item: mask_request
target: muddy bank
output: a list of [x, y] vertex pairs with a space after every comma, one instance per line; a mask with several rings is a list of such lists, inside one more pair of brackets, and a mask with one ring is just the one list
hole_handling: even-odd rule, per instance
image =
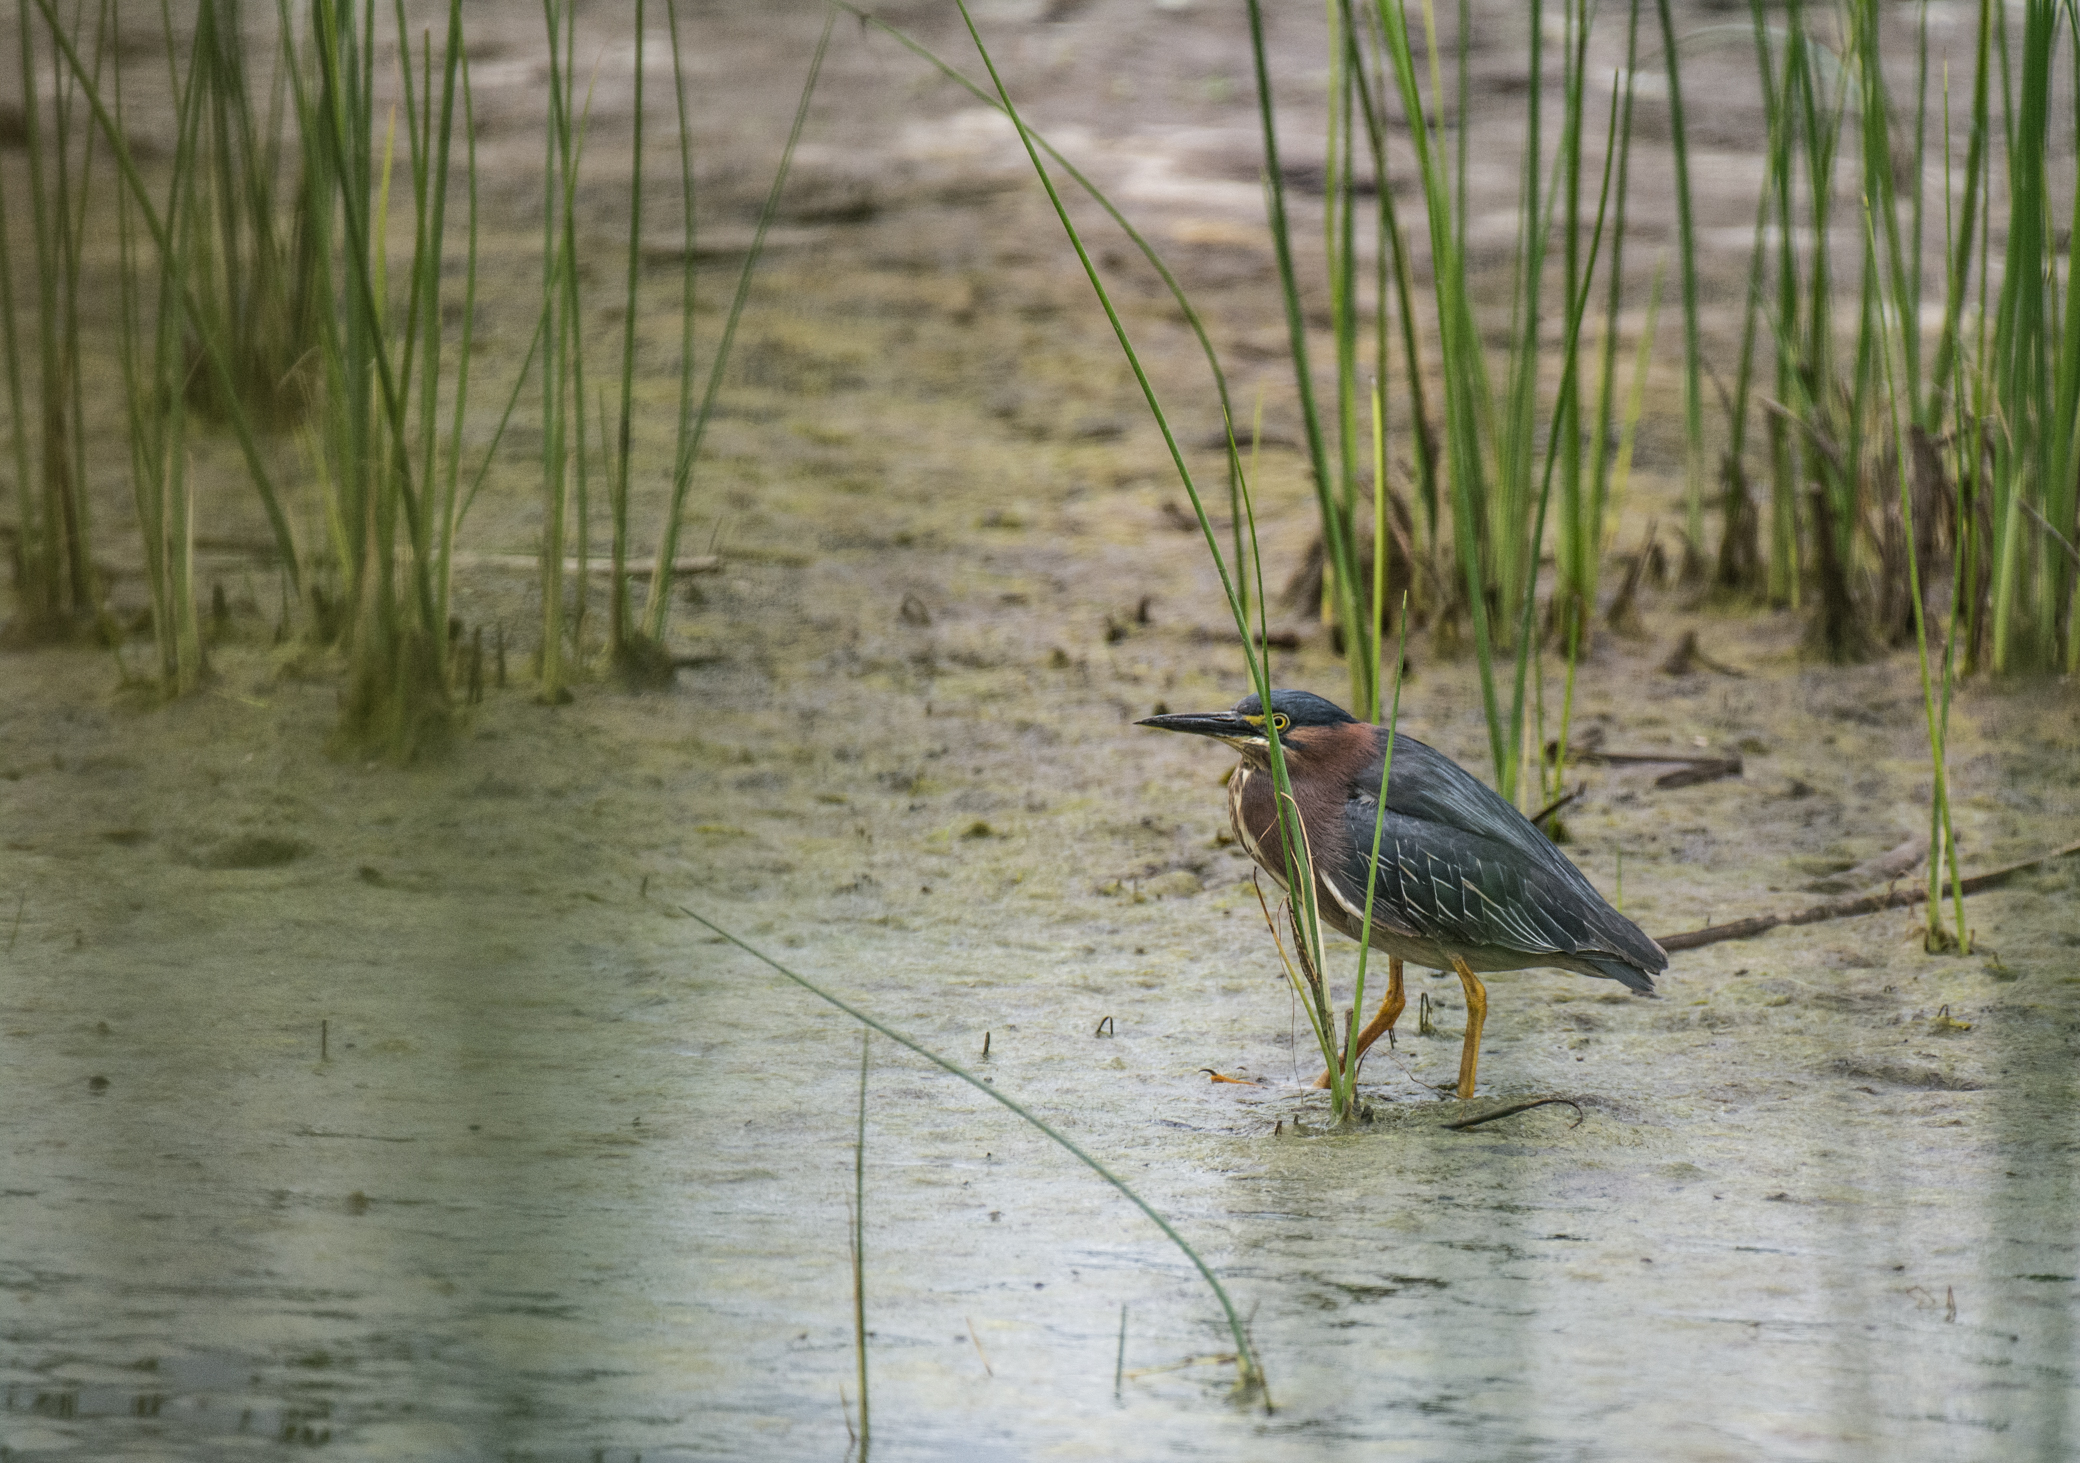
[[[401, 772], [315, 758], [332, 689], [271, 678], [264, 656], [222, 654], [219, 691], [163, 711], [112, 701], [102, 660], [45, 658], [4, 724], [9, 872], [21, 919], [7, 955], [9, 1446], [23, 1456], [213, 1455], [239, 1435], [326, 1435], [354, 1456], [564, 1456], [608, 1446], [664, 1457], [843, 1451], [839, 1387], [852, 1388], [846, 1245], [857, 1031], [671, 913], [690, 902], [920, 1038], [979, 1068], [1114, 1164], [1203, 1250], [1248, 1312], [1280, 1412], [1230, 1408], [1221, 1366], [1153, 1371], [1224, 1350], [1217, 1308], [1176, 1254], [1112, 1194], [970, 1091], [877, 1043], [869, 1091], [867, 1243], [877, 1436], [894, 1456], [1021, 1455], [1052, 1444], [1107, 1457], [1150, 1435], [1174, 1451], [1311, 1457], [1343, 1440], [1533, 1456], [1834, 1456], [1907, 1450], [1990, 1457], [2063, 1433], [2071, 1356], [2070, 1081], [2080, 1014], [2070, 865], [1972, 901], [1972, 925], [1999, 957], [1926, 957], [1905, 914], [1813, 927], [1681, 955], [1656, 1002], [1541, 973], [1496, 981], [1482, 1097], [1564, 1093], [1583, 1104], [1446, 1133], [1458, 1032], [1457, 983], [1429, 984], [1438, 1027], [1368, 1067], [1376, 1124], [1351, 1136], [1293, 1136], [1323, 1118], [1243, 863], [1220, 845], [1220, 760], [1124, 726], [1153, 701], [1218, 704], [1236, 690], [1186, 632], [1148, 634], [1056, 669], [1050, 651], [918, 679], [913, 656], [954, 636], [902, 622], [897, 588], [956, 570], [960, 555], [871, 586], [884, 612], [860, 616], [861, 573], [827, 557], [768, 572], [809, 616], [856, 617], [855, 669], [712, 666], [673, 696], [590, 695], [559, 711], [495, 693], [450, 762]], [[1622, 847], [1627, 908], [1655, 930], [1783, 902], [1819, 868], [1891, 846], [1924, 778], [1911, 721], [1864, 714], [1910, 695], [1905, 665], [1816, 677], [1716, 624], [1758, 674], [1737, 688], [1669, 683], [1615, 648], [1587, 689], [1617, 736], [1751, 746], [1744, 778], [1664, 793], [1642, 771], [1591, 771], [1571, 850], [1607, 889]], [[1996, 857], [2071, 824], [2070, 778], [2012, 762], [2072, 759], [2056, 697], [1970, 697], [1958, 755], [1968, 851]], [[1436, 666], [1410, 687], [1409, 729], [1472, 758], [1483, 736], [1464, 672]], [[982, 622], [1015, 632], [999, 593], [947, 595]], [[739, 645], [771, 608], [730, 609], [727, 588], [710, 602]], [[1334, 689], [1334, 664], [1304, 651], [1284, 678]], [[1201, 1066], [1259, 1076], [1264, 1088], [1208, 1087]], [[1133, 1377], [1111, 1394], [1121, 1305]]]

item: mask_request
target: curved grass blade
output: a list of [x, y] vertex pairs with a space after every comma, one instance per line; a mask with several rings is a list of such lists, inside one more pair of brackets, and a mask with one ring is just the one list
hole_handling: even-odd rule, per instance
[[[956, 0], [977, 52], [989, 72], [1005, 114], [1014, 127], [1104, 311], [1139, 386], [1195, 514], [1237, 629], [1252, 684], [1267, 710], [1271, 699], [1268, 656], [1258, 656], [1250, 634], [1247, 614], [1235, 578], [1222, 558], [1200, 495], [1163, 408], [1106, 287], [1025, 122], [1015, 106], [963, 0]], [[1275, 795], [1274, 806], [1282, 826], [1289, 887], [1313, 892], [1312, 865], [1305, 860], [1305, 831], [1300, 822], [1276, 720], [1267, 714], [1264, 722]], [[1303, 896], [1290, 904], [1305, 922], [1300, 932], [1303, 957], [1320, 969], [1321, 938], [1312, 898]], [[1257, 604], [1261, 622], [1263, 607], [1261, 554], [1253, 550], [1258, 582]], [[1230, 468], [1240, 470], [1229, 422]], [[1323, 1053], [1333, 1062], [1333, 1038], [1323, 1038]], [[1239, 498], [1244, 511], [1251, 510], [1245, 483]], [[1254, 545], [1255, 525], [1251, 511], [1251, 537]]]
[[[1233, 429], [1234, 416], [1227, 379], [1200, 314], [1173, 272], [1150, 241], [1091, 179], [1042, 134], [1027, 127], [1027, 136], [1118, 226], [1162, 280], [1198, 342], [1207, 363], [1221, 406], [1227, 449], [1230, 453], [1231, 525], [1236, 535], [1235, 563], [1243, 610], [1246, 616], [1251, 602], [1241, 536], [1244, 517], [1241, 504], [1239, 452]], [[1005, 111], [1002, 101], [898, 27], [844, 0], [831, 2], [866, 25], [884, 33], [992, 109]]]
[[1222, 1306], [1237, 1349], [1238, 1385], [1247, 1388], [1262, 1388], [1265, 1380], [1233, 1302], [1211, 1269], [1174, 1227], [1119, 1177], [1071, 1139], [1039, 1116], [958, 1065], [826, 990], [709, 919], [681, 905], [679, 911], [813, 995], [963, 1081], [1017, 1115], [1083, 1163], [1149, 1218], [1185, 1255], [1213, 1291]]

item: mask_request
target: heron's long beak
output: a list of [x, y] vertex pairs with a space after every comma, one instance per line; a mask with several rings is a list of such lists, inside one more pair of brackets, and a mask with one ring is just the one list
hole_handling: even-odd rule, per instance
[[1140, 720], [1136, 725], [1206, 736], [1226, 741], [1264, 740], [1262, 727], [1230, 712], [1166, 714]]

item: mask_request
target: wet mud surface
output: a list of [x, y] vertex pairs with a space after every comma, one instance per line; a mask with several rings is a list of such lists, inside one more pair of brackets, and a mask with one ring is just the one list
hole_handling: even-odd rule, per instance
[[[2046, 865], [1968, 902], [1974, 955], [1928, 956], [1905, 910], [1678, 953], [1654, 1001], [1552, 971], [1495, 977], [1477, 1099], [1439, 1099], [1458, 1062], [1459, 985], [1415, 972], [1398, 1045], [1367, 1064], [1371, 1123], [1333, 1133], [1242, 854], [1225, 841], [1224, 750], [1131, 727], [1140, 715], [1227, 705], [1245, 689], [1213, 573], [1118, 355], [1006, 133], [888, 44], [842, 43], [696, 486], [688, 547], [722, 554], [675, 608], [676, 689], [637, 697], [598, 680], [552, 710], [526, 684], [531, 580], [487, 568], [458, 573], [458, 614], [513, 637], [512, 683], [472, 711], [450, 756], [401, 770], [325, 758], [338, 684], [323, 656], [273, 644], [274, 570], [228, 550], [203, 561], [229, 592], [208, 691], [169, 707], [117, 690], [107, 651], [43, 650], [0, 657], [0, 1457], [210, 1459], [307, 1447], [350, 1458], [842, 1458], [857, 1414], [849, 1249], [860, 1029], [681, 915], [692, 907], [1026, 1103], [1106, 1161], [1199, 1248], [1245, 1313], [1276, 1409], [1231, 1399], [1220, 1308], [1182, 1256], [1115, 1193], [985, 1097], [877, 1038], [870, 1043], [863, 1222], [875, 1457], [2059, 1458], [2076, 1446], [2075, 1058], [2080, 1058], [2080, 860]], [[1656, 767], [1582, 766], [1567, 852], [1654, 935], [1817, 901], [1807, 888], [1923, 829], [1929, 776], [1912, 658], [1841, 670], [1805, 661], [1798, 615], [1713, 610], [1649, 587], [1639, 638], [1604, 635], [1581, 674], [1577, 721], [1615, 750], [1740, 756], [1741, 776], [1669, 790]], [[1268, 431], [1294, 429], [1236, 17], [1098, 4], [988, 13], [1049, 134], [1086, 150], [1179, 266]], [[1969, 686], [1959, 696], [1951, 764], [1968, 873], [2071, 841], [2080, 818], [2080, 720], [2071, 686]], [[820, 17], [710, 16], [704, 143], [720, 237], [753, 209]], [[486, 253], [527, 247], [533, 32], [521, 16], [476, 81], [507, 216]], [[1482, 772], [1487, 742], [1473, 667], [1416, 638], [1401, 725]], [[1189, 438], [1218, 421], [1187, 332], [1130, 268], [1127, 318]], [[1620, 542], [1681, 511], [1674, 379], [1656, 381]], [[523, 423], [465, 534], [473, 551], [525, 554], [540, 523]], [[1264, 448], [1260, 519], [1272, 571], [1300, 560], [1313, 516], [1298, 452]], [[509, 382], [532, 328], [526, 276], [485, 297], [485, 372]], [[603, 261], [627, 138], [609, 52], [594, 126]], [[676, 319], [645, 321], [649, 449], [668, 462]], [[1753, 194], [1731, 81], [1711, 211], [1742, 229]], [[1345, 674], [1313, 625], [1276, 677], [1342, 700]], [[1280, 26], [1298, 128], [1319, 108], [1318, 36]], [[1460, 1132], [1444, 1121], [1539, 1094], [1575, 1100]], [[1661, 670], [1686, 632], [1732, 674]], [[702, 266], [710, 340], [732, 275], [726, 258]], [[1715, 266], [1723, 303], [1746, 260], [1743, 232]], [[634, 521], [654, 524], [665, 473], [640, 481]], [[119, 471], [103, 519], [110, 558], [122, 556]], [[947, 17], [918, 7], [911, 19], [956, 55]], [[225, 454], [221, 514], [247, 513]], [[1476, 58], [1505, 78], [1516, 39]]]

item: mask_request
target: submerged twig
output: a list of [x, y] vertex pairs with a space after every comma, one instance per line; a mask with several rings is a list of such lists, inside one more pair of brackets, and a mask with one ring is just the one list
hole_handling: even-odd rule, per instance
[[2049, 535], [2072, 560], [2076, 567], [2080, 567], [2080, 550], [2057, 529], [2035, 506], [2024, 499], [2017, 498], [2018, 504], [2037, 524], [2042, 531]]
[[1568, 749], [1567, 760], [1621, 766], [1637, 766], [1675, 764], [1678, 769], [1655, 779], [1657, 788], [1672, 789], [1699, 784], [1744, 774], [1744, 761], [1739, 755], [1696, 755], [1677, 753], [1625, 753], [1578, 747]]
[[1465, 1130], [1496, 1120], [1548, 1105], [1566, 1105], [1573, 1109], [1576, 1116], [1570, 1127], [1578, 1127], [1583, 1120], [1584, 1114], [1581, 1105], [1574, 1100], [1561, 1097], [1541, 1097], [1512, 1103], [1476, 1116], [1445, 1123], [1439, 1126], [1453, 1130]]
[[1528, 819], [1535, 826], [1542, 824], [1546, 819], [1561, 811], [1584, 795], [1587, 785], [1585, 781], [1578, 784], [1576, 788], [1551, 802]]
[[1567, 754], [1570, 761], [1620, 765], [1683, 764], [1697, 766], [1707, 766], [1732, 759], [1716, 754], [1688, 754], [1673, 752], [1635, 753], [1608, 752], [1592, 748], [1571, 748]]
[[1124, 1374], [1126, 1379], [1139, 1379], [1143, 1377], [1168, 1373], [1204, 1365], [1225, 1365], [1235, 1363], [1238, 1359], [1235, 1355], [1226, 1353], [1192, 1357], [1173, 1363], [1137, 1369], [1133, 1372]]
[[[1930, 898], [1927, 888], [1900, 891], [1890, 890], [1856, 897], [1826, 901], [1801, 911], [1765, 914], [1723, 924], [1656, 937], [1657, 942], [1667, 951], [1690, 949], [1731, 940], [1753, 938], [1779, 926], [1810, 924], [1912, 906]], [[2041, 855], [1958, 881], [1955, 887], [1959, 894], [1968, 895], [1993, 887], [2013, 875], [2060, 858], [2080, 854], [2080, 840]], [[1950, 897], [1953, 886], [1945, 885], [1940, 897]]]
[[1929, 855], [1931, 844], [1927, 834], [1915, 834], [1879, 856], [1855, 865], [1841, 873], [1808, 882], [1804, 892], [1838, 895], [1889, 883], [1904, 876], [1918, 866]]

